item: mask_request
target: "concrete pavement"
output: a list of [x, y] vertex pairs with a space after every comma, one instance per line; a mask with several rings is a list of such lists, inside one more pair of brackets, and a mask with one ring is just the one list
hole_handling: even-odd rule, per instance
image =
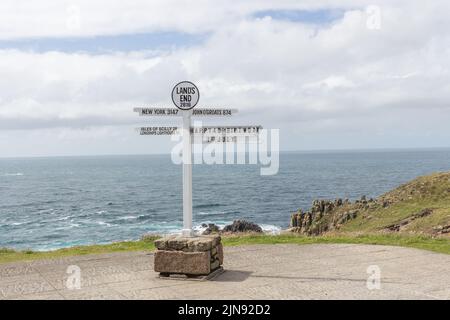
[[159, 279], [153, 269], [153, 253], [135, 252], [93, 255], [27, 262], [0, 264], [0, 299], [450, 299], [450, 256], [416, 249], [386, 246], [338, 244], [307, 245], [282, 244], [284, 245], [253, 245], [225, 248], [225, 272], [212, 281], [203, 281], [169, 280]]

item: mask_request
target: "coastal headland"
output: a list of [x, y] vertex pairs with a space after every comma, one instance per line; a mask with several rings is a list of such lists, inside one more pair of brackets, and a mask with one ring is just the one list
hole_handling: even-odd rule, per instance
[[[282, 243], [303, 244], [331, 243], [375, 244], [411, 247], [450, 254], [450, 171], [420, 177], [374, 199], [362, 198], [353, 202], [347, 199], [325, 200], [315, 200], [309, 210], [299, 210], [285, 217], [290, 220], [290, 228], [277, 235], [264, 234], [259, 226], [253, 223], [239, 220], [221, 230], [215, 225], [207, 226], [206, 233], [220, 233], [225, 246], [231, 246], [251, 244], [278, 244]], [[154, 250], [153, 242], [159, 235], [144, 235], [140, 240], [74, 247], [45, 252], [28, 250], [19, 251], [0, 247], [0, 263], [27, 260], [44, 259], [80, 255], [129, 251]]]
[[[450, 173], [437, 173], [429, 176], [420, 177], [375, 199], [362, 198], [355, 201], [343, 199], [314, 201], [310, 210], [299, 210], [290, 216], [290, 228], [277, 235], [264, 234], [259, 226], [251, 222], [239, 220], [221, 230], [213, 225], [209, 225], [205, 233], [220, 233], [226, 257], [224, 265], [226, 272], [210, 282], [195, 283], [177, 280], [160, 283], [153, 268], [153, 263], [156, 235], [146, 235], [137, 241], [128, 241], [109, 244], [73, 247], [53, 251], [37, 252], [31, 250], [17, 251], [9, 249], [0, 249], [0, 299], [68, 299], [91, 298], [117, 299], [132, 298], [146, 299], [191, 298], [269, 299], [322, 298], [387, 298], [450, 299], [450, 278], [447, 271], [450, 261]], [[67, 270], [71, 267], [79, 268], [82, 284], [79, 290], [69, 290], [66, 283], [71, 275]], [[371, 268], [376, 268], [381, 274], [382, 290], [368, 290]], [[236, 292], [236, 283], [241, 284]], [[173, 291], [173, 285], [180, 289]], [[407, 264], [408, 272], [403, 271]]]

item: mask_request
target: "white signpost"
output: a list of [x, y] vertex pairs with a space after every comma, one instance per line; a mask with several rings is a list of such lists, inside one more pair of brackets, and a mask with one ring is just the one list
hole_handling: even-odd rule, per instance
[[[140, 116], [183, 116], [183, 125], [181, 130], [183, 143], [183, 226], [182, 235], [188, 237], [193, 237], [192, 220], [192, 139], [194, 135], [200, 134], [205, 137], [240, 136], [245, 136], [258, 135], [262, 126], [240, 126], [232, 127], [228, 126], [191, 128], [191, 116], [211, 116], [228, 117], [237, 113], [237, 109], [219, 108], [201, 108], [192, 110], [198, 103], [200, 95], [197, 87], [192, 82], [186, 81], [176, 84], [172, 91], [172, 100], [177, 108], [165, 108], [161, 107], [145, 108], [134, 108], [134, 111], [139, 113]], [[143, 127], [138, 129], [141, 135], [168, 135], [179, 134], [180, 131], [178, 127], [163, 126], [159, 127]], [[228, 140], [224, 139], [210, 139], [206, 142], [235, 142], [235, 139]]]

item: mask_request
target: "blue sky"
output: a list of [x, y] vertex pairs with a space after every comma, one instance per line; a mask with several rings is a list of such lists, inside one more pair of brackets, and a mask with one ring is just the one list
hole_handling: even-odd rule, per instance
[[205, 34], [192, 34], [176, 32], [155, 32], [153, 33], [118, 35], [87, 37], [61, 38], [38, 38], [0, 41], [0, 49], [15, 49], [38, 52], [54, 51], [67, 52], [80, 52], [85, 51], [91, 53], [101, 53], [119, 51], [158, 50], [173, 50], [183, 47], [201, 45], [209, 35]]
[[342, 18], [346, 10], [340, 9], [322, 9], [320, 10], [268, 10], [260, 11], [256, 12], [253, 16], [259, 18], [267, 17], [271, 17], [272, 19], [303, 23], [320, 25], [327, 24], [331, 23], [337, 20]]
[[[185, 32], [165, 31], [154, 31], [156, 32], [109, 35], [82, 37], [78, 36], [72, 37], [39, 37], [5, 40], [0, 40], [0, 49], [14, 49], [37, 52], [55, 51], [64, 52], [87, 52], [95, 54], [119, 51], [125, 52], [129, 51], [148, 50], [174, 50], [185, 47], [202, 45], [212, 34], [209, 32], [189, 33]], [[248, 16], [247, 19], [255, 19], [269, 17], [275, 20], [292, 22], [296, 23], [313, 24], [319, 27], [325, 25], [332, 23], [342, 18], [345, 11], [341, 9], [322, 9], [318, 10], [270, 10], [258, 11], [253, 14]]]

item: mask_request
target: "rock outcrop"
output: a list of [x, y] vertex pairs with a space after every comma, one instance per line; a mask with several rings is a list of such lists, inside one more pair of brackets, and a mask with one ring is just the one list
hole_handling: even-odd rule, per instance
[[441, 235], [450, 234], [450, 225], [442, 226], [440, 225], [433, 228], [433, 233], [439, 235]]
[[[291, 215], [290, 226], [290, 231], [296, 232], [307, 235], [317, 235], [327, 232], [392, 233], [415, 234], [446, 238], [450, 238], [450, 217], [448, 213], [450, 209], [450, 172], [443, 172], [417, 178], [371, 200], [364, 196], [353, 202], [347, 200], [337, 199], [333, 201], [323, 200], [315, 200], [308, 211], [301, 210]], [[348, 223], [355, 218], [356, 222]]]
[[206, 228], [202, 233], [202, 235], [208, 235], [218, 233], [220, 232], [220, 228], [215, 224], [212, 223], [208, 224], [204, 224], [206, 223], [202, 224], [202, 227]]
[[290, 231], [308, 235], [318, 235], [328, 231], [339, 229], [340, 226], [348, 221], [357, 217], [361, 209], [366, 209], [375, 205], [375, 200], [371, 199], [367, 200], [364, 195], [360, 200], [355, 201], [355, 203], [351, 203], [349, 199], [337, 199], [333, 201], [327, 200], [314, 200], [311, 209], [305, 212], [301, 209], [297, 212], [291, 215], [290, 227]]
[[239, 233], [240, 232], [254, 232], [261, 233], [263, 232], [262, 228], [258, 225], [254, 223], [244, 220], [236, 220], [230, 225], [228, 225], [224, 227], [223, 232]]
[[403, 229], [412, 222], [420, 218], [422, 218], [432, 214], [433, 210], [429, 208], [427, 208], [422, 210], [418, 213], [414, 214], [394, 224], [390, 225], [389, 225], [385, 228], [389, 231], [395, 231], [397, 232], [402, 230]]

